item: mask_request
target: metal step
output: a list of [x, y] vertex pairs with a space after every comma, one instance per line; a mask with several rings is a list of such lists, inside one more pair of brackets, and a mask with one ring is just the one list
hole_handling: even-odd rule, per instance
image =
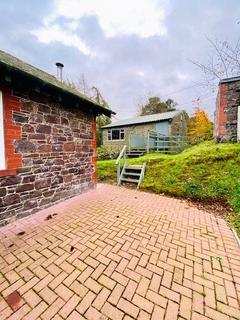
[[124, 171], [123, 174], [125, 176], [134, 176], [139, 177], [141, 174], [141, 172], [137, 173], [133, 172], [128, 172]]
[[121, 178], [122, 183], [123, 182], [136, 183], [138, 184], [139, 182], [139, 180], [135, 179], [125, 178]]
[[129, 166], [125, 167], [125, 170], [142, 170], [142, 167], [144, 166], [140, 165], [127, 165]]
[[145, 155], [143, 154], [135, 154], [137, 153], [133, 154], [128, 154], [130, 153], [126, 154], [128, 158], [134, 158], [135, 156], [135, 158]]
[[136, 151], [132, 152], [127, 152], [126, 155], [143, 155], [144, 153], [140, 151]]

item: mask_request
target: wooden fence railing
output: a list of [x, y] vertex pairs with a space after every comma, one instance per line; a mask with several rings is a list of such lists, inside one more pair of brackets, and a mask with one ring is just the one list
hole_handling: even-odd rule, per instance
[[178, 136], [168, 136], [152, 131], [148, 131], [147, 144], [147, 150], [148, 154], [151, 149], [152, 149], [157, 152], [168, 153], [178, 153], [185, 149], [187, 145], [187, 141], [186, 137]]

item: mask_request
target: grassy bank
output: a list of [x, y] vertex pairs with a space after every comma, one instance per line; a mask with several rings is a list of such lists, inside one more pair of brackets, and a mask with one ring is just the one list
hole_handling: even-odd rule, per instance
[[[238, 212], [240, 212], [240, 144], [216, 144], [209, 142], [192, 147], [177, 155], [149, 154], [143, 157], [136, 159], [129, 159], [128, 162], [134, 164], [147, 162], [147, 167], [146, 176], [141, 186], [141, 189], [157, 193], [163, 193], [168, 195], [197, 200], [203, 203], [220, 203], [227, 207], [229, 204], [237, 213], [231, 213], [228, 218], [240, 233], [240, 220]], [[116, 173], [115, 160], [105, 160], [103, 161], [98, 161], [98, 180], [109, 183], [116, 183]]]

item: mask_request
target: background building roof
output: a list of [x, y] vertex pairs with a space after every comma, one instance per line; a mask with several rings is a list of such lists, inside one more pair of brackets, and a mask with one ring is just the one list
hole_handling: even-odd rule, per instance
[[152, 114], [154, 115], [141, 116], [125, 119], [120, 120], [112, 123], [103, 127], [104, 128], [108, 128], [124, 126], [131, 125], [141, 124], [145, 123], [162, 121], [171, 119], [175, 117], [177, 115], [183, 111], [177, 110], [177, 111], [173, 111], [162, 113]]
[[225, 78], [220, 80], [220, 83], [226, 83], [231, 82], [240, 81], [240, 76], [234, 76], [236, 77]]

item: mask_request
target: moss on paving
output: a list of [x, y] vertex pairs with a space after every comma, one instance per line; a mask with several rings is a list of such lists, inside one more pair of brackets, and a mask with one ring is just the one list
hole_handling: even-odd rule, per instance
[[[136, 159], [128, 159], [129, 164], [140, 164], [147, 161], [146, 176], [141, 185], [141, 189], [157, 193], [163, 193], [168, 195], [197, 200], [203, 203], [219, 203], [227, 208], [230, 206], [234, 209], [228, 216], [228, 220], [237, 230], [240, 235], [240, 144], [233, 144], [229, 143], [223, 144], [216, 144], [213, 142], [206, 142], [192, 147], [177, 155], [168, 155], [155, 153], [146, 155]], [[103, 182], [112, 183], [116, 183], [116, 171], [115, 160], [106, 160], [97, 162], [98, 176], [98, 180]]]

